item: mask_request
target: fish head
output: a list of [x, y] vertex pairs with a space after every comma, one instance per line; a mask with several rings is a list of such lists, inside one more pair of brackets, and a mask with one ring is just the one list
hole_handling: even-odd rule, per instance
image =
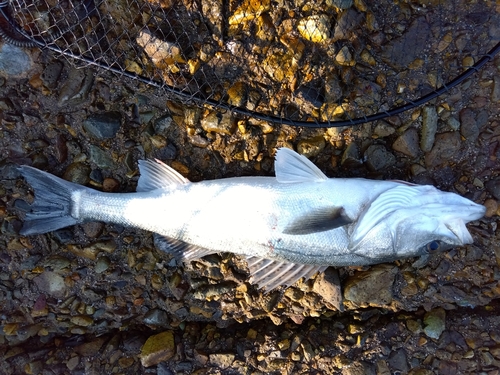
[[479, 219], [485, 214], [486, 208], [454, 193], [444, 192], [432, 186], [406, 185], [401, 185], [386, 191], [378, 196], [360, 216], [351, 234], [350, 247], [354, 252], [361, 252], [361, 248], [368, 248], [371, 258], [387, 260], [418, 256], [472, 243], [473, 239], [466, 226], [468, 222]]

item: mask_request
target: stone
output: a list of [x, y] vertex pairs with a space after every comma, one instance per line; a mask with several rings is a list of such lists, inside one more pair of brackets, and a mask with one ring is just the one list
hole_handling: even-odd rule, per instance
[[389, 265], [377, 265], [366, 271], [358, 272], [347, 280], [345, 284], [344, 299], [353, 303], [358, 306], [364, 306], [368, 305], [375, 306], [386, 306], [392, 302], [393, 298], [393, 293], [392, 288], [395, 277], [398, 271], [397, 267]]
[[64, 278], [54, 272], [50, 271], [46, 271], [41, 274], [33, 279], [39, 290], [53, 297], [57, 298], [61, 298], [65, 296], [67, 288], [64, 281]]
[[297, 152], [305, 157], [310, 158], [318, 155], [324, 150], [326, 143], [323, 136], [315, 136], [317, 137], [301, 140], [297, 145]]
[[364, 16], [352, 8], [350, 8], [347, 12], [342, 12], [335, 26], [332, 38], [333, 41], [344, 39], [349, 39], [354, 30], [357, 30], [364, 18]]
[[83, 123], [83, 127], [87, 133], [100, 140], [114, 138], [119, 130], [121, 126], [121, 121], [122, 117], [120, 112], [112, 111], [110, 112], [99, 113], [91, 114]]
[[213, 365], [223, 369], [230, 367], [232, 363], [233, 363], [235, 358], [235, 354], [231, 353], [215, 353], [209, 355], [209, 363]]
[[412, 158], [416, 158], [419, 154], [418, 133], [415, 128], [409, 128], [401, 135], [396, 139], [392, 146], [393, 149]]
[[216, 133], [229, 135], [233, 134], [236, 128], [236, 122], [233, 116], [229, 113], [220, 114], [212, 111], [207, 113], [205, 117], [201, 120], [201, 125], [203, 129], [207, 132], [212, 132]]
[[437, 340], [441, 335], [445, 329], [445, 323], [446, 313], [443, 308], [436, 308], [426, 313], [424, 317], [424, 333], [429, 337]]
[[469, 108], [466, 108], [461, 111], [459, 115], [460, 123], [460, 133], [467, 141], [474, 142], [479, 135], [479, 128], [476, 119], [475, 113]]
[[330, 38], [330, 20], [327, 14], [320, 14], [319, 15], [315, 15], [304, 18], [299, 21], [297, 28], [299, 32], [303, 38], [312, 42], [317, 43], [322, 42]]
[[435, 135], [436, 137], [433, 148], [431, 150], [425, 157], [425, 163], [427, 167], [432, 168], [449, 163], [453, 158], [457, 152], [460, 148], [461, 144], [461, 138], [459, 132], [446, 132]]
[[313, 287], [313, 291], [320, 295], [327, 305], [331, 305], [336, 309], [343, 312], [342, 295], [341, 286], [338, 273], [336, 269], [330, 267], [322, 273], [317, 276], [314, 282]]
[[364, 154], [366, 164], [368, 169], [372, 171], [380, 171], [388, 168], [394, 165], [396, 161], [395, 156], [391, 153], [382, 145], [372, 145], [367, 148]]
[[140, 355], [139, 355], [141, 362], [144, 367], [150, 367], [156, 365], [173, 357], [174, 353], [175, 347], [174, 337], [172, 331], [166, 331], [149, 337], [142, 347]]
[[428, 152], [431, 150], [434, 143], [437, 129], [438, 119], [436, 108], [432, 106], [425, 106], [422, 111], [422, 130], [420, 143], [420, 147], [424, 152]]
[[362, 161], [360, 160], [359, 149], [359, 148], [356, 143], [352, 142], [346, 148], [342, 156], [341, 165], [346, 168], [353, 168], [358, 167], [362, 165]]
[[406, 352], [403, 348], [397, 349], [399, 350], [394, 351], [389, 355], [388, 360], [389, 365], [393, 372], [408, 373], [409, 369]]
[[493, 179], [486, 182], [485, 185], [486, 189], [495, 199], [500, 200], [500, 177], [498, 177]]
[[4, 44], [0, 46], [0, 71], [4, 73], [5, 75], [15, 77], [25, 77], [28, 72], [31, 68], [33, 63], [30, 57], [22, 48], [9, 44]]

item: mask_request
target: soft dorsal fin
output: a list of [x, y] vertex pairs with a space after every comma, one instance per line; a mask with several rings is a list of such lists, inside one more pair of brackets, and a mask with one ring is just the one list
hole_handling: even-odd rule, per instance
[[401, 184], [382, 193], [374, 200], [360, 216], [356, 225], [353, 230], [349, 247], [353, 248], [367, 235], [370, 230], [387, 217], [398, 209], [409, 208], [415, 205], [415, 199], [422, 194], [422, 190], [426, 186], [408, 185]]
[[159, 160], [155, 159], [156, 160], [140, 160], [139, 163], [140, 176], [136, 191], [139, 192], [144, 192], [175, 185], [191, 183], [190, 181], [173, 169]]
[[276, 180], [281, 183], [293, 183], [318, 181], [323, 181], [328, 179], [326, 175], [316, 166], [304, 156], [299, 154], [292, 150], [287, 148], [281, 148], [277, 150], [275, 161]]

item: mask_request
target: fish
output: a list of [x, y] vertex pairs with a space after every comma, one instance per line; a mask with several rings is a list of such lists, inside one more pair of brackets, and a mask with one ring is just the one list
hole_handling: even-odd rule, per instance
[[19, 166], [19, 172], [34, 190], [34, 199], [26, 213], [20, 235], [27, 236], [47, 233], [65, 227], [91, 221], [108, 222], [155, 232], [161, 239], [161, 248], [183, 262], [188, 262], [213, 253], [231, 252], [246, 258], [250, 275], [249, 282], [268, 292], [280, 286], [290, 286], [303, 277], [305, 281], [328, 267], [362, 266], [388, 262], [406, 258], [423, 256], [474, 242], [465, 224], [483, 217], [486, 207], [454, 193], [442, 191], [430, 185], [418, 185], [398, 180], [374, 180], [359, 178], [329, 178], [307, 158], [288, 148], [281, 148], [275, 154], [275, 177], [250, 176], [191, 182], [172, 168], [158, 160], [142, 160], [138, 162], [140, 175], [135, 193], [112, 193], [102, 192], [70, 182], [30, 166]]

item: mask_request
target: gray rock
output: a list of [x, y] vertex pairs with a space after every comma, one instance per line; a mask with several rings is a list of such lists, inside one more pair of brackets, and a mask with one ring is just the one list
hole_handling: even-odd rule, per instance
[[100, 168], [105, 169], [109, 168], [113, 163], [113, 161], [110, 155], [109, 154], [98, 147], [94, 145], [90, 145], [90, 160], [94, 163]]
[[165, 115], [155, 120], [154, 125], [154, 129], [157, 134], [165, 134], [170, 127], [174, 124], [172, 117], [168, 115]]
[[429, 23], [425, 19], [423, 16], [414, 21], [402, 36], [392, 41], [386, 46], [382, 55], [383, 59], [396, 68], [406, 67], [418, 57], [422, 56], [427, 45], [431, 32]]
[[372, 267], [369, 271], [359, 272], [345, 282], [344, 299], [353, 303], [358, 306], [364, 306], [368, 305], [379, 306], [385, 306], [391, 303], [393, 299], [393, 293], [392, 288], [395, 277], [398, 271], [397, 267], [389, 265], [379, 265]]
[[58, 298], [63, 298], [65, 295], [67, 289], [63, 277], [54, 272], [46, 271], [41, 274], [33, 279], [34, 283], [36, 284], [40, 291], [45, 293], [53, 297]]
[[350, 8], [353, 4], [353, 0], [326, 0], [326, 4], [329, 6], [334, 7], [341, 9], [346, 9]]
[[444, 133], [437, 134], [434, 146], [430, 152], [426, 155], [425, 159], [425, 163], [427, 167], [432, 168], [449, 162], [455, 155], [460, 148], [461, 144], [461, 138], [459, 132], [448, 132]]
[[460, 121], [461, 125], [460, 130], [460, 134], [468, 141], [474, 142], [479, 135], [479, 128], [476, 119], [475, 113], [468, 108], [464, 108], [460, 113]]
[[416, 158], [419, 154], [418, 133], [415, 128], [409, 128], [400, 136], [396, 139], [392, 146], [394, 150], [402, 153], [412, 158]]
[[69, 72], [68, 77], [61, 89], [59, 94], [58, 103], [60, 106], [69, 105], [75, 105], [81, 103], [86, 99], [94, 81], [94, 76], [90, 70], [73, 68]]
[[99, 140], [106, 139], [114, 138], [119, 130], [121, 126], [121, 121], [122, 117], [119, 112], [111, 111], [113, 112], [98, 113], [90, 115], [83, 123], [83, 128], [90, 134]]
[[500, 200], [500, 177], [498, 177], [496, 178], [486, 182], [485, 185], [485, 186], [487, 190], [495, 199]]
[[148, 325], [163, 326], [168, 324], [168, 316], [166, 312], [162, 310], [158, 309], [154, 309], [150, 311], [144, 316], [143, 322]]
[[420, 143], [420, 147], [424, 152], [428, 152], [431, 150], [435, 140], [435, 134], [436, 136], [438, 118], [437, 113], [435, 107], [428, 106], [423, 108], [422, 119], [422, 130]]
[[[342, 13], [339, 18], [335, 26], [333, 36], [333, 42], [342, 39], [348, 39], [351, 34], [353, 30], [357, 29], [361, 22], [363, 21], [364, 17], [363, 15], [352, 8]], [[343, 1], [346, 3], [348, 1]]]
[[407, 358], [405, 350], [402, 348], [393, 352], [389, 355], [388, 362], [390, 367], [393, 372], [395, 371], [399, 371], [402, 373], [408, 373], [409, 369]]
[[336, 309], [343, 312], [342, 298], [342, 294], [340, 282], [337, 270], [330, 267], [324, 272], [317, 276], [313, 285], [313, 291], [320, 295], [323, 299], [327, 305], [331, 305]]
[[445, 329], [445, 322], [446, 314], [444, 308], [437, 308], [432, 310], [425, 314], [424, 321], [425, 326], [424, 329], [424, 333], [429, 337], [435, 339], [439, 339], [439, 338]]
[[396, 160], [395, 156], [391, 153], [382, 145], [370, 145], [364, 154], [365, 162], [368, 168], [372, 171], [378, 171], [383, 170], [395, 164]]
[[21, 48], [8, 44], [3, 44], [0, 48], [0, 71], [9, 76], [14, 76], [21, 77], [26, 76], [27, 72], [31, 69], [32, 65], [32, 60], [28, 54]]
[[358, 167], [362, 165], [362, 161], [360, 160], [359, 149], [356, 143], [352, 142], [346, 148], [342, 156], [341, 165], [347, 168], [354, 168]]
[[494, 102], [499, 102], [500, 100], [500, 78], [497, 74], [493, 79], [493, 86], [491, 96], [491, 100]]
[[63, 63], [62, 63], [58, 61], [53, 61], [46, 66], [40, 77], [42, 80], [45, 86], [49, 88], [53, 88], [57, 86], [58, 81], [63, 68]]

